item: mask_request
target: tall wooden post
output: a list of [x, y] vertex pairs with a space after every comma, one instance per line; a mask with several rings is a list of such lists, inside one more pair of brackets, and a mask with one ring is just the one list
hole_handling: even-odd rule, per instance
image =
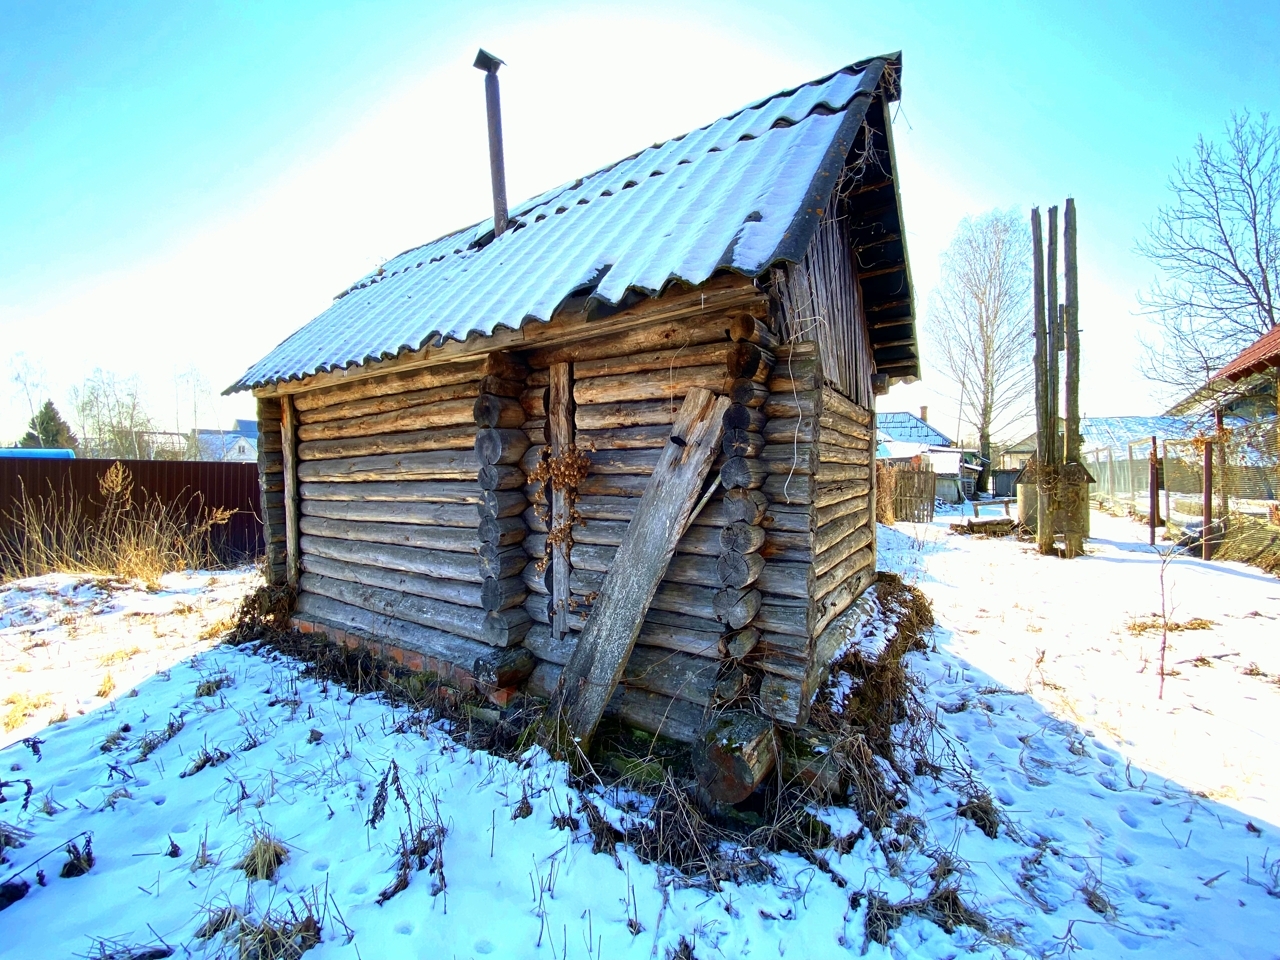
[[1214, 443], [1216, 465], [1214, 473], [1217, 482], [1218, 500], [1216, 514], [1223, 527], [1224, 537], [1229, 517], [1229, 499], [1228, 478], [1226, 466], [1227, 449], [1223, 410], [1219, 406], [1215, 410], [1215, 432]]
[[1056, 205], [1048, 209], [1047, 261], [1046, 270], [1046, 301], [1047, 365], [1051, 462], [1056, 467], [1062, 463], [1062, 449], [1059, 441], [1058, 426], [1060, 406], [1058, 353], [1063, 347], [1060, 331], [1060, 319], [1058, 291], [1058, 210]]
[[1044, 253], [1040, 208], [1033, 208], [1031, 218], [1033, 258], [1034, 379], [1035, 383], [1037, 440], [1036, 461], [1036, 515], [1038, 547], [1043, 554], [1051, 552], [1053, 541], [1052, 517], [1047, 497], [1044, 479], [1051, 468], [1052, 452], [1049, 409], [1050, 403], [1049, 396], [1046, 325]]
[[1076, 207], [1073, 198], [1067, 198], [1064, 212], [1064, 306], [1065, 394], [1064, 463], [1078, 465], [1067, 471], [1071, 479], [1070, 489], [1066, 491], [1065, 535], [1067, 556], [1074, 557], [1083, 553], [1085, 537], [1089, 530], [1089, 504], [1087, 480], [1083, 478], [1080, 424], [1079, 395], [1080, 360]]
[[[557, 461], [574, 442], [573, 386], [571, 365], [567, 361], [550, 365], [547, 427], [552, 459]], [[560, 537], [552, 546], [552, 633], [558, 640], [568, 633], [568, 603], [570, 596], [570, 539]], [[551, 480], [550, 530], [571, 533], [571, 516], [567, 493], [553, 476]]]
[[1210, 531], [1213, 515], [1213, 504], [1212, 500], [1213, 486], [1213, 441], [1206, 441], [1203, 459], [1202, 537], [1202, 559], [1209, 561], [1212, 557], [1212, 546], [1210, 540]]
[[1148, 459], [1149, 469], [1148, 483], [1149, 487], [1148, 507], [1149, 519], [1149, 544], [1154, 547], [1156, 540], [1156, 528], [1159, 524], [1159, 464], [1158, 459], [1157, 436], [1151, 436], [1151, 448]]
[[1065, 351], [1065, 461], [1079, 463], [1081, 458], [1079, 395], [1080, 359], [1077, 248], [1076, 208], [1073, 198], [1067, 198], [1064, 214]]

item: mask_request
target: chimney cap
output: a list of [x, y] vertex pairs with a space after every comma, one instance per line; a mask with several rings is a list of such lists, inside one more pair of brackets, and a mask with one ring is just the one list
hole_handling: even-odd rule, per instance
[[488, 73], [496, 73], [499, 67], [506, 62], [489, 53], [481, 47], [474, 62], [473, 66]]

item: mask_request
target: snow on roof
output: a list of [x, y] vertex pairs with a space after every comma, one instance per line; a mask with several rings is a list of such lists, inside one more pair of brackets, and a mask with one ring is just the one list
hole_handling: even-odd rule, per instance
[[894, 440], [918, 442], [929, 445], [946, 446], [952, 445], [952, 440], [920, 417], [908, 412], [891, 411], [877, 414], [877, 425], [879, 430]]
[[[1163, 439], [1187, 439], [1197, 434], [1197, 427], [1192, 421], [1178, 417], [1163, 415], [1155, 416], [1082, 417], [1080, 422], [1082, 450], [1123, 447], [1132, 442], [1153, 436]], [[1037, 443], [1033, 433], [1007, 449], [1006, 453], [1021, 453], [1034, 452]]]
[[398, 255], [338, 296], [333, 305], [253, 365], [227, 393], [395, 356], [402, 352], [547, 321], [568, 298], [581, 297], [615, 308], [638, 295], [656, 295], [677, 280], [696, 287], [724, 269], [756, 277], [780, 260], [799, 261], [818, 223], [859, 127], [889, 65], [901, 65], [897, 54], [854, 64], [819, 80], [773, 95], [691, 133], [648, 148], [620, 162], [512, 207], [509, 228], [495, 239], [491, 219]]

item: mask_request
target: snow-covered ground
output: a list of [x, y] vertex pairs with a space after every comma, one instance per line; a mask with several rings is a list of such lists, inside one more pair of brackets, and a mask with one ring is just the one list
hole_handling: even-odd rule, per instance
[[228, 628], [241, 598], [262, 580], [250, 568], [244, 570], [169, 574], [161, 578], [157, 588], [149, 590], [138, 582], [81, 575], [54, 574], [0, 585], [0, 718], [0, 747], [43, 730], [51, 720], [83, 714], [130, 690], [145, 679], [217, 643]]
[[[169, 944], [177, 956], [235, 954], [221, 937], [195, 937], [211, 911], [230, 904], [252, 919], [312, 904], [324, 917], [320, 943], [306, 957], [438, 957], [662, 958], [687, 939], [697, 957], [883, 957], [1032, 956], [1271, 957], [1280, 955], [1280, 887], [1274, 758], [1280, 686], [1242, 671], [1254, 660], [1266, 674], [1280, 673], [1274, 646], [1280, 582], [1244, 567], [1177, 560], [1165, 570], [1177, 620], [1212, 619], [1211, 630], [1176, 633], [1170, 663], [1227, 652], [1206, 668], [1182, 662], [1157, 702], [1153, 633], [1131, 633], [1127, 623], [1160, 608], [1159, 567], [1134, 524], [1095, 516], [1094, 552], [1073, 562], [1038, 558], [1023, 543], [946, 536], [945, 524], [880, 530], [881, 567], [901, 571], [934, 599], [936, 649], [908, 656], [938, 721], [937, 744], [969, 763], [1004, 819], [995, 840], [955, 813], [965, 791], [919, 775], [910, 786], [899, 837], [873, 837], [847, 808], [820, 812], [848, 841], [826, 855], [832, 878], [796, 854], [771, 855], [774, 879], [706, 890], [618, 846], [617, 858], [594, 852], [578, 795], [562, 767], [533, 752], [516, 763], [460, 748], [443, 730], [378, 701], [303, 677], [299, 664], [246, 648], [214, 647], [155, 674], [119, 681], [111, 702], [86, 701], [101, 678], [98, 647], [81, 655], [79, 637], [128, 649], [131, 604], [156, 603], [144, 594], [51, 578], [0, 591], [0, 640], [7, 654], [44, 634], [72, 676], [47, 687], [75, 692], [68, 721], [38, 730], [40, 759], [20, 742], [0, 752], [0, 820], [32, 832], [0, 868], [0, 882], [43, 855], [44, 887], [27, 867], [28, 893], [0, 914], [0, 957], [94, 955], [96, 937], [118, 944]], [[880, 897], [893, 904], [924, 895], [932, 884], [922, 865], [951, 862], [966, 901], [995, 924], [987, 936], [962, 926], [950, 935], [924, 918], [907, 916], [882, 945], [866, 938], [867, 909]], [[397, 874], [396, 844], [409, 816], [439, 843], [403, 890], [379, 904]], [[289, 854], [274, 880], [250, 881], [234, 866], [257, 830], [279, 837]], [[96, 863], [83, 877], [61, 878], [65, 842], [91, 830]], [[381, 782], [395, 760], [410, 812], [391, 789], [381, 824], [369, 826]], [[193, 617], [173, 608], [154, 628], [201, 643]], [[65, 595], [75, 597], [74, 634], [55, 623]], [[615, 823], [628, 816], [605, 795], [592, 796]]]

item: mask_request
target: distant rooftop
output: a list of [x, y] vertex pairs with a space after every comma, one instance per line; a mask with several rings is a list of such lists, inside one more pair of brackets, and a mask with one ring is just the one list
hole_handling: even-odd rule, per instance
[[890, 439], [894, 441], [914, 442], [937, 446], [953, 446], [953, 441], [917, 415], [907, 412], [877, 412], [877, 428]]

